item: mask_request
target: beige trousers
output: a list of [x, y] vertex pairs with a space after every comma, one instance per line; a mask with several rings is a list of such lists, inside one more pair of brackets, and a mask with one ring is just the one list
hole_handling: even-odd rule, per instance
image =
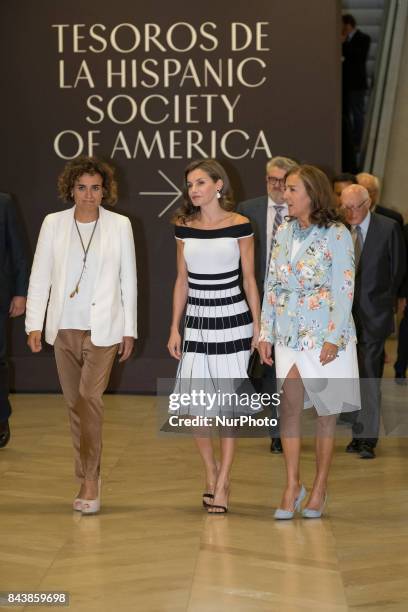
[[70, 424], [75, 456], [75, 474], [81, 480], [99, 480], [102, 444], [103, 404], [102, 397], [108, 383], [115, 356], [118, 350], [118, 344], [107, 347], [96, 346], [92, 343], [89, 331], [72, 329], [59, 330], [54, 346], [58, 374], [64, 397], [69, 409]]

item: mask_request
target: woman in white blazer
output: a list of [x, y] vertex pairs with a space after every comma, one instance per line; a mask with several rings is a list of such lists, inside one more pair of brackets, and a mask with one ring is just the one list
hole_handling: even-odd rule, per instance
[[102, 396], [107, 386], [116, 353], [123, 362], [131, 355], [137, 333], [137, 292], [135, 251], [131, 225], [128, 218], [105, 209], [101, 203], [114, 204], [117, 199], [117, 188], [111, 167], [94, 158], [80, 157], [67, 163], [58, 181], [59, 195], [65, 202], [74, 202], [73, 208], [47, 215], [42, 225], [35, 254], [28, 291], [26, 317], [26, 329], [30, 349], [34, 352], [41, 352], [41, 335], [48, 303], [45, 331], [45, 340], [54, 347], [59, 378], [65, 399], [68, 405], [75, 458], [75, 472], [82, 486], [73, 504], [73, 509], [89, 515], [100, 510], [100, 469], [102, 442], [103, 405]]

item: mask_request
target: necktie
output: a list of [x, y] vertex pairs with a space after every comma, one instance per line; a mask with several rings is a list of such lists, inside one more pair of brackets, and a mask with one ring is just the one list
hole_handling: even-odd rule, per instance
[[363, 247], [363, 239], [361, 227], [358, 225], [353, 228], [354, 243], [355, 261], [355, 267], [357, 268], [358, 265], [360, 260]]
[[273, 207], [275, 210], [275, 215], [273, 227], [272, 232], [272, 242], [274, 238], [277, 230], [280, 225], [281, 225], [282, 221], [282, 210], [284, 209], [284, 205], [274, 205]]
[[276, 209], [275, 210], [275, 215], [271, 234], [267, 233], [267, 247], [266, 270], [266, 276], [265, 281], [268, 274], [270, 259], [272, 248], [273, 241], [277, 230], [280, 225], [281, 225], [282, 221], [282, 211], [285, 207], [281, 205], [273, 205], [272, 207], [268, 207], [268, 216], [270, 213], [272, 208]]

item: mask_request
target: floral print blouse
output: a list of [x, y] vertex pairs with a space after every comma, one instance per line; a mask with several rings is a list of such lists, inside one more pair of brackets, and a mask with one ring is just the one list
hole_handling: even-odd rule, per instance
[[330, 342], [337, 345], [341, 351], [350, 341], [356, 341], [355, 330], [351, 312], [354, 292], [354, 248], [350, 232], [345, 226], [339, 223], [320, 228], [316, 225], [302, 243], [293, 257], [291, 256], [295, 221], [286, 221], [279, 227], [274, 240], [262, 309], [260, 340], [289, 347], [298, 350], [308, 350], [322, 347], [324, 342]]

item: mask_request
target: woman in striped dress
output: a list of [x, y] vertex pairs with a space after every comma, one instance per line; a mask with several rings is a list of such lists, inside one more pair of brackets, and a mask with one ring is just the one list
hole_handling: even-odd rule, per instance
[[[247, 376], [248, 361], [259, 334], [260, 305], [254, 273], [254, 248], [252, 228], [247, 218], [233, 212], [234, 205], [229, 180], [223, 167], [215, 160], [205, 159], [190, 163], [185, 170], [184, 201], [175, 218], [175, 234], [177, 241], [177, 275], [173, 297], [173, 314], [168, 348], [170, 355], [179, 360], [176, 390], [217, 395], [218, 391], [233, 392]], [[235, 438], [226, 434], [220, 436], [220, 463], [216, 462], [211, 435], [198, 429], [194, 431], [194, 438], [205, 467], [206, 487], [203, 502], [209, 513], [226, 513], [228, 508], [229, 480], [234, 453]], [[205, 403], [193, 402], [176, 413], [213, 418], [224, 413], [236, 414], [235, 410], [221, 401]], [[186, 304], [183, 347], [179, 328]], [[239, 281], [241, 263], [243, 286], [247, 301], [242, 294]]]

